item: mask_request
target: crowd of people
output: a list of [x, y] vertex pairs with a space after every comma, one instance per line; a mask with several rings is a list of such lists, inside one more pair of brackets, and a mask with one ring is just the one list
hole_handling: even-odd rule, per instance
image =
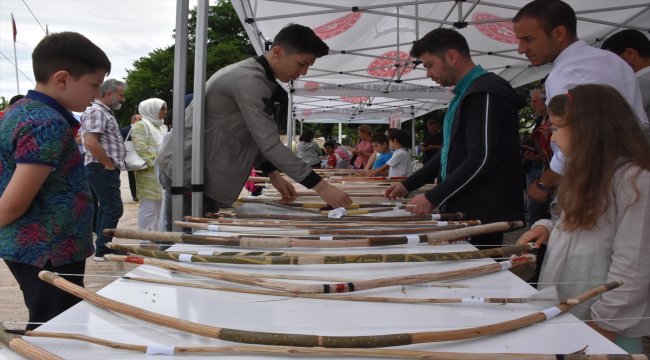
[[[276, 81], [288, 82], [306, 74], [317, 58], [327, 55], [329, 48], [310, 28], [292, 23], [278, 33], [265, 54], [222, 68], [207, 81], [205, 99], [204, 211], [215, 211], [234, 202], [254, 166], [264, 172], [287, 203], [296, 199], [296, 189], [280, 173], [313, 190], [333, 208], [351, 206], [351, 198], [313, 171], [318, 166], [362, 169], [364, 176], [406, 177], [384, 191], [387, 198], [405, 197], [425, 184], [437, 180], [437, 186], [408, 200], [409, 211], [416, 214], [459, 211], [485, 223], [524, 219], [524, 185], [529, 199], [528, 214], [532, 226], [518, 241], [549, 246], [540, 270], [540, 286], [557, 285], [560, 297], [566, 297], [595, 282], [622, 280], [623, 285], [571, 311], [628, 352], [641, 352], [641, 338], [650, 334], [650, 214], [650, 146], [647, 135], [650, 98], [650, 42], [646, 36], [633, 30], [615, 33], [598, 49], [578, 39], [575, 10], [561, 0], [534, 0], [520, 9], [512, 21], [519, 51], [535, 66], [553, 64], [543, 88], [530, 93], [532, 104], [541, 117], [529, 139], [520, 142], [518, 111], [525, 103], [506, 81], [473, 62], [466, 39], [456, 30], [438, 27], [415, 42], [409, 55], [420, 60], [429, 78], [439, 85], [453, 87], [453, 95], [442, 124], [428, 123], [428, 134], [419, 146], [425, 156], [423, 167], [411, 175], [410, 136], [398, 128], [374, 134], [368, 126], [358, 127], [359, 140], [350, 152], [332, 140], [325, 142], [323, 155], [309, 130], [302, 133], [296, 154], [281, 143], [276, 124], [271, 120], [273, 95], [282, 90]], [[140, 228], [154, 230], [163, 216], [163, 194], [171, 189], [160, 179], [171, 178], [171, 143], [176, 131], [167, 132], [164, 122], [168, 104], [157, 98], [143, 100], [124, 137], [113, 112], [121, 107], [127, 84], [106, 77], [112, 66], [104, 51], [78, 33], [64, 32], [47, 35], [32, 52], [36, 86], [4, 112], [0, 122], [0, 255], [20, 285], [29, 313], [30, 330], [73, 305], [78, 299], [39, 280], [36, 274], [43, 269], [71, 275], [68, 279], [82, 286], [86, 259], [93, 255], [98, 261], [109, 252], [102, 229], [115, 227], [123, 211], [120, 192], [120, 172], [125, 170], [125, 139], [129, 138], [145, 166], [134, 171]], [[192, 122], [195, 102], [191, 102], [178, 126], [185, 126], [184, 154], [186, 166], [191, 166]], [[475, 246], [492, 247], [502, 245], [502, 234], [488, 234], [470, 239]], [[97, 202], [96, 223], [93, 227], [93, 192]], [[188, 170], [182, 188], [192, 188]], [[529, 181], [523, 183], [522, 158]], [[81, 112], [80, 123], [70, 111]], [[98, 236], [93, 245], [92, 231]]]

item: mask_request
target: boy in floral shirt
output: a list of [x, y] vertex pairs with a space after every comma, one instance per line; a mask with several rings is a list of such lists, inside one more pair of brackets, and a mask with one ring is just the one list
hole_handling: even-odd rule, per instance
[[82, 112], [98, 93], [99, 87], [112, 65], [102, 50], [82, 35], [71, 32], [49, 34], [38, 43], [32, 55], [36, 86], [4, 115], [0, 124], [0, 255], [20, 285], [29, 314], [28, 330], [34, 329], [77, 303], [80, 299], [40, 280], [37, 274], [42, 270], [82, 276], [71, 276], [67, 279], [83, 287], [85, 259], [93, 253], [91, 226], [92, 222], [93, 206], [81, 156], [74, 139], [79, 125], [69, 110]]

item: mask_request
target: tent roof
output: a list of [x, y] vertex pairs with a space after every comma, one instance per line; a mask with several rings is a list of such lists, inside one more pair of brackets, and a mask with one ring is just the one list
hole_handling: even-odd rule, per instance
[[[448, 89], [439, 87], [427, 77], [422, 66], [414, 66], [409, 54], [413, 42], [437, 27], [455, 27], [468, 41], [472, 57], [476, 63], [506, 79], [515, 87], [543, 78], [551, 70], [549, 65], [533, 69], [524, 56], [517, 53], [517, 43], [510, 20], [528, 0], [500, 0], [482, 1], [427, 0], [409, 1], [380, 0], [329, 1], [317, 0], [232, 0], [233, 4], [258, 54], [264, 53], [265, 43], [272, 40], [276, 33], [288, 23], [296, 23], [311, 27], [330, 46], [330, 55], [318, 59], [307, 75], [293, 82], [293, 114], [295, 119], [310, 122], [387, 122], [392, 118], [404, 121], [442, 107], [446, 107], [453, 94]], [[648, 33], [650, 26], [650, 3], [646, 0], [567, 0], [578, 16], [578, 36], [596, 47], [602, 39], [623, 28], [634, 28]]]

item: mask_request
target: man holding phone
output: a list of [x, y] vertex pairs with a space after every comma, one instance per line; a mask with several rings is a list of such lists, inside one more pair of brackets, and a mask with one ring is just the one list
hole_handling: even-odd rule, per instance
[[[531, 101], [531, 106], [535, 112], [539, 117], [533, 130], [522, 142], [521, 150], [523, 165], [526, 176], [526, 183], [529, 185], [536, 181], [542, 173], [548, 166], [553, 153], [550, 140], [551, 134], [550, 122], [548, 118], [547, 109], [545, 102], [545, 91], [542, 89], [534, 89], [530, 91]], [[528, 224], [532, 224], [536, 221], [542, 219], [550, 219], [550, 214], [549, 210], [550, 200], [540, 203], [528, 198], [526, 206], [527, 208], [526, 219]]]

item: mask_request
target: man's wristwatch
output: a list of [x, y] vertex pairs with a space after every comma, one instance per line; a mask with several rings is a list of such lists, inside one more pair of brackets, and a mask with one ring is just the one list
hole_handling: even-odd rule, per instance
[[552, 190], [552, 188], [541, 182], [539, 178], [535, 180], [535, 183], [537, 188], [547, 193], [550, 193]]

